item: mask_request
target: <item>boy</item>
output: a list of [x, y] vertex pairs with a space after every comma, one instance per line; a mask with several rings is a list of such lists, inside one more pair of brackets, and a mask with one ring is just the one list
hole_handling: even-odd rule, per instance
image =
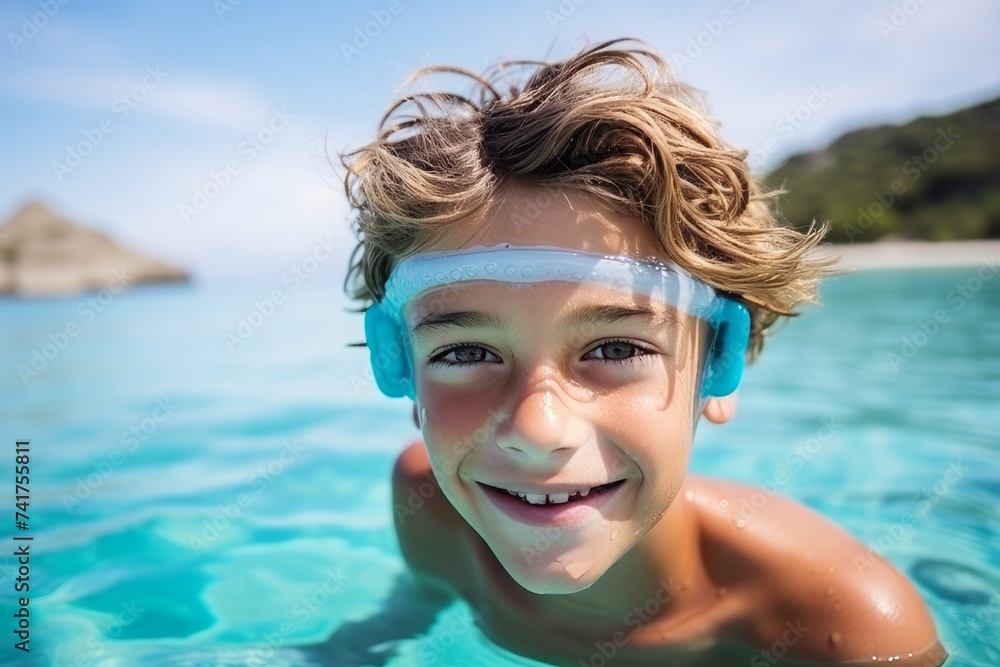
[[[908, 582], [883, 560], [859, 574], [852, 563], [869, 552], [852, 537], [798, 503], [776, 497], [749, 521], [736, 512], [754, 488], [686, 474], [692, 440], [700, 416], [720, 425], [731, 418], [742, 365], [761, 351], [765, 330], [814, 296], [826, 266], [807, 256], [825, 230], [801, 233], [779, 225], [739, 151], [722, 141], [698, 96], [671, 77], [663, 60], [649, 50], [621, 48], [615, 39], [555, 64], [539, 64], [525, 85], [500, 92], [504, 69], [477, 80], [479, 100], [441, 93], [408, 97], [418, 113], [399, 119], [390, 108], [377, 140], [345, 157], [346, 185], [361, 240], [349, 273], [351, 296], [369, 304], [364, 321], [376, 382], [386, 395], [415, 399], [414, 416], [423, 437], [400, 454], [392, 475], [396, 508], [417, 488], [424, 506], [395, 514], [401, 552], [416, 582], [398, 589], [410, 607], [398, 636], [418, 632], [456, 595], [470, 604], [482, 632], [507, 650], [556, 665], [644, 664], [757, 665], [848, 662], [940, 665], [946, 656], [921, 598]], [[373, 626], [339, 630], [333, 644], [354, 641]]]

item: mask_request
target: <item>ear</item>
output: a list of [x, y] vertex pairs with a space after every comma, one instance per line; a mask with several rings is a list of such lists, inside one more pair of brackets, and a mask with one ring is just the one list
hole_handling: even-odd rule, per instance
[[702, 413], [710, 422], [717, 424], [722, 424], [727, 422], [732, 418], [735, 413], [737, 404], [737, 393], [733, 393], [723, 397], [712, 397], [707, 400]]

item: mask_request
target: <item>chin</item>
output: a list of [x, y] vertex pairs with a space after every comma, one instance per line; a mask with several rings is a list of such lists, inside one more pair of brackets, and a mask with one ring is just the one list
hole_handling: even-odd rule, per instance
[[494, 553], [511, 578], [527, 591], [537, 594], [572, 594], [588, 588], [603, 576], [614, 560], [603, 561], [607, 554], [602, 554], [596, 558], [584, 549], [572, 549], [568, 551], [558, 551], [554, 548], [548, 552], [524, 545], [518, 546], [512, 545], [503, 551], [494, 549]]
[[532, 593], [542, 595], [566, 595], [576, 593], [588, 588], [598, 580], [603, 572], [598, 574], [587, 573], [575, 579], [559, 565], [555, 565], [551, 568], [544, 571], [518, 572], [507, 571], [522, 588]]

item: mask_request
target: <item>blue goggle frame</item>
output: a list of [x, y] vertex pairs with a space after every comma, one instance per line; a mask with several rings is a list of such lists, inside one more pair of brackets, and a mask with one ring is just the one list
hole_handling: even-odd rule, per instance
[[741, 378], [750, 334], [750, 315], [745, 305], [722, 295], [678, 266], [658, 259], [608, 255], [552, 246], [516, 246], [505, 243], [492, 246], [481, 246], [455, 251], [433, 251], [416, 254], [400, 262], [387, 281], [383, 301], [372, 304], [365, 313], [365, 333], [376, 385], [387, 396], [416, 398], [412, 360], [403, 315], [404, 305], [425, 292], [458, 282], [480, 280], [520, 283], [559, 281], [596, 284], [605, 287], [644, 294], [656, 298], [708, 323], [713, 333], [713, 339], [701, 382], [701, 399], [726, 396], [736, 390]]

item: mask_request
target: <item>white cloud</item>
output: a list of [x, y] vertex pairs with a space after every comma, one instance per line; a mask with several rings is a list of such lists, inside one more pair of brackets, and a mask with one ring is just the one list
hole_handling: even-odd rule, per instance
[[189, 81], [180, 81], [175, 85], [164, 85], [158, 95], [150, 100], [149, 108], [151, 112], [180, 120], [231, 127], [235, 126], [256, 129], [260, 122], [270, 114], [271, 110], [256, 94], [246, 88], [204, 81]]
[[227, 159], [193, 146], [183, 159], [155, 159], [139, 173], [122, 171], [112, 164], [104, 174], [95, 169], [71, 185], [78, 197], [85, 198], [87, 207], [113, 223], [106, 227], [113, 237], [158, 257], [180, 263], [202, 278], [212, 280], [225, 276], [278, 276], [315, 247], [317, 238], [330, 236], [340, 249], [340, 256], [323, 269], [331, 275], [346, 268], [345, 258], [355, 243], [346, 220], [346, 203], [331, 168], [312, 156], [319, 151], [309, 142], [314, 130], [304, 120], [274, 141], [257, 159], [242, 164], [240, 172], [203, 207], [185, 221], [180, 212], [181, 203], [191, 205], [195, 188], [204, 192], [210, 174], [201, 165], [222, 163]]
[[[111, 113], [113, 103], [122, 96], [142, 95], [141, 107], [144, 112], [188, 123], [240, 129], [256, 129], [272, 110], [254, 90], [235, 84], [196, 78], [162, 68], [154, 62], [132, 74], [117, 72], [69, 71], [65, 69], [40, 69], [24, 71], [0, 81], [0, 93], [12, 97], [59, 106], [86, 109]], [[162, 80], [158, 82], [148, 72], [161, 72]]]

